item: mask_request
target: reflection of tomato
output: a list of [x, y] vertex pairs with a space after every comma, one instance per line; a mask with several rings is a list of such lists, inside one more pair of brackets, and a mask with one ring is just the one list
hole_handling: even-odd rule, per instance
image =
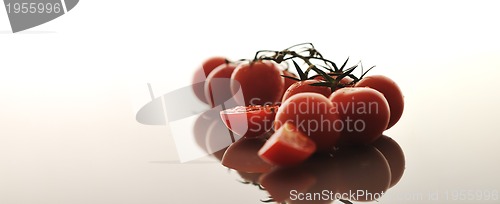
[[340, 117], [343, 124], [340, 135], [340, 145], [351, 145], [370, 144], [380, 136], [386, 128], [390, 117], [389, 107], [386, 100], [382, 94], [374, 89], [357, 87], [353, 88], [347, 87], [335, 91], [330, 97], [330, 98], [336, 111], [334, 112], [340, 114]]
[[196, 142], [202, 150], [212, 155], [218, 159], [221, 160], [226, 147], [231, 144], [233, 140], [239, 139], [239, 137], [232, 135], [228, 129], [225, 126], [218, 115], [215, 115], [219, 112], [214, 110], [209, 110], [199, 116], [195, 122], [193, 129]]
[[282, 77], [283, 71], [278, 68], [278, 65], [271, 61], [264, 60], [248, 63], [243, 63], [237, 66], [236, 70], [233, 73], [231, 79], [236, 81], [231, 81], [231, 88], [233, 93], [237, 93], [240, 88], [243, 95], [244, 101], [238, 101], [242, 99], [236, 99], [238, 103], [242, 105], [273, 105], [281, 100], [282, 95], [284, 88], [284, 77]]
[[314, 86], [310, 84], [312, 84], [322, 82], [318, 80], [306, 80], [304, 81], [298, 81], [290, 86], [285, 92], [282, 100], [284, 101], [297, 93], [310, 92], [318, 93], [324, 95], [325, 97], [329, 97], [331, 93], [331, 89], [329, 87], [323, 86]]
[[295, 191], [298, 193], [305, 193], [311, 186], [315, 184], [316, 178], [312, 175], [308, 173], [305, 169], [301, 168], [276, 168], [271, 171], [262, 175], [259, 180], [259, 182], [276, 202], [280, 203], [290, 199], [290, 193]]
[[235, 64], [231, 64], [223, 64], [214, 69], [207, 77], [204, 87], [205, 97], [208, 101], [209, 105], [213, 107], [221, 104], [225, 102], [233, 96], [232, 92], [230, 88], [230, 78], [236, 66]]
[[[387, 161], [383, 155], [375, 148], [371, 146], [356, 146], [354, 147], [342, 147], [333, 153], [334, 163], [334, 168], [337, 169], [333, 179], [336, 185], [337, 193], [347, 195], [351, 192], [356, 192], [356, 201], [369, 201], [377, 199], [382, 196], [384, 192], [388, 189], [391, 179], [391, 172]], [[358, 190], [363, 191], [358, 193]]]
[[217, 67], [227, 62], [226, 58], [222, 57], [211, 57], [203, 62], [201, 67], [200, 67], [196, 70], [194, 75], [193, 78], [193, 90], [196, 96], [202, 101], [206, 103], [208, 103], [205, 97], [204, 90], [204, 83], [200, 83], [205, 81], [206, 77]]
[[262, 174], [263, 173], [251, 173], [240, 171], [236, 171], [243, 180], [243, 182], [248, 182], [254, 184], [259, 184], [259, 179]]
[[220, 112], [220, 115], [225, 125], [232, 131], [237, 134], [241, 136], [248, 137], [254, 137], [259, 136], [271, 130], [273, 122], [275, 118], [276, 112], [279, 106], [269, 106], [271, 105], [262, 106], [239, 106], [235, 108], [226, 110]]
[[251, 173], [261, 173], [269, 171], [273, 166], [264, 161], [259, 157], [257, 153], [267, 140], [260, 138], [241, 138], [241, 139], [230, 145], [226, 151], [224, 155], [222, 160], [222, 164], [227, 167], [239, 171]]
[[404, 100], [403, 95], [398, 85], [394, 81], [389, 78], [385, 76], [379, 75], [375, 75], [371, 76], [367, 76], [362, 79], [356, 83], [355, 87], [369, 87], [374, 89], [382, 93], [386, 99], [390, 108], [390, 118], [387, 129], [391, 128], [395, 124], [396, 124], [402, 115], [404, 108]]
[[288, 166], [300, 164], [310, 156], [316, 151], [316, 146], [314, 142], [306, 135], [300, 131], [291, 123], [287, 122], [275, 132], [265, 144], [259, 151], [259, 156], [267, 162], [271, 164], [282, 166]]
[[405, 169], [405, 157], [403, 151], [396, 141], [389, 137], [383, 135], [372, 144], [384, 155], [387, 160], [391, 171], [391, 182], [390, 187], [396, 185], [402, 177]]
[[339, 128], [335, 127], [334, 121], [339, 120], [339, 115], [330, 113], [333, 107], [331, 102], [323, 95], [316, 93], [299, 93], [294, 95], [285, 101], [277, 111], [275, 123], [275, 129], [278, 129], [287, 122], [289, 122], [311, 138], [316, 144], [318, 151], [327, 151], [337, 144], [339, 137]]

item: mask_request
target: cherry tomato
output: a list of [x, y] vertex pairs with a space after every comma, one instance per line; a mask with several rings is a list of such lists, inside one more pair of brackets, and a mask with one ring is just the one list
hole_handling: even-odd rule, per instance
[[276, 131], [259, 151], [258, 153], [261, 158], [265, 161], [269, 163], [274, 165], [285, 166], [289, 166], [296, 165], [301, 163], [313, 154], [316, 150], [316, 146], [314, 142], [306, 135], [300, 131], [291, 123], [287, 122]]
[[222, 159], [222, 165], [235, 170], [250, 173], [261, 173], [268, 172], [273, 166], [269, 164], [260, 158], [257, 153], [261, 147], [265, 144], [266, 140], [261, 138], [241, 138], [241, 139], [230, 145], [226, 151]]
[[312, 84], [322, 82], [319, 80], [307, 80], [303, 81], [298, 81], [291, 85], [284, 93], [282, 101], [284, 101], [294, 95], [298, 93], [309, 92], [318, 93], [323, 95], [328, 98], [331, 94], [331, 90], [329, 87], [323, 86], [314, 86], [310, 84]]
[[276, 130], [282, 126], [287, 122], [289, 122], [311, 138], [316, 144], [318, 151], [328, 151], [335, 145], [336, 145], [340, 135], [338, 130], [340, 129], [335, 121], [339, 121], [339, 114], [332, 114], [333, 104], [324, 96], [317, 93], [311, 93], [299, 93], [290, 97], [286, 100], [284, 102], [278, 110], [274, 126]]
[[342, 147], [334, 152], [333, 153], [334, 165], [328, 168], [335, 169], [332, 174], [335, 187], [339, 195], [350, 195], [349, 192], [357, 192], [354, 199], [357, 201], [369, 201], [379, 199], [389, 187], [391, 179], [391, 172], [387, 161], [383, 155], [377, 149], [372, 146], [353, 146], [349, 147]]
[[281, 99], [284, 88], [284, 77], [282, 77], [283, 71], [279, 69], [277, 64], [271, 61], [263, 60], [255, 62], [239, 64], [233, 73], [231, 79], [236, 80], [231, 82], [231, 89], [235, 95], [240, 89], [243, 94], [244, 101], [239, 101], [242, 99], [236, 99], [239, 104], [244, 105], [273, 105], [280, 101]]
[[201, 67], [198, 68], [195, 72], [193, 78], [193, 90], [198, 99], [205, 103], [209, 103], [205, 97], [204, 89], [204, 82], [209, 74], [217, 67], [227, 62], [227, 59], [223, 57], [211, 57], [203, 62]]
[[389, 122], [387, 129], [391, 128], [394, 125], [398, 122], [402, 115], [404, 108], [404, 98], [402, 93], [398, 85], [391, 79], [385, 76], [379, 75], [375, 75], [371, 76], [367, 76], [362, 79], [356, 83], [355, 87], [369, 87], [374, 89], [382, 93], [387, 100], [389, 105], [391, 114]]
[[279, 106], [272, 106], [268, 105], [262, 106], [239, 106], [232, 109], [228, 109], [220, 112], [220, 116], [226, 127], [235, 133], [241, 136], [246, 137], [254, 137], [262, 135], [272, 129], [272, 125], [276, 115]]
[[387, 136], [383, 135], [373, 143], [373, 146], [377, 148], [384, 156], [388, 162], [391, 172], [391, 180], [390, 187], [391, 187], [398, 183], [402, 177], [404, 173], [405, 167], [405, 157], [403, 151], [396, 141], [391, 138]]
[[212, 107], [222, 104], [233, 96], [232, 92], [230, 88], [230, 78], [232, 74], [235, 69], [236, 65], [228, 63], [227, 64], [223, 64], [214, 69], [207, 77], [204, 87], [205, 91], [205, 97], [208, 101], [209, 105]]
[[339, 114], [342, 122], [340, 137], [340, 145], [357, 145], [370, 144], [382, 135], [383, 132], [386, 128], [389, 121], [390, 113], [387, 101], [381, 93], [371, 88], [347, 87], [335, 91], [330, 97], [335, 110], [334, 112]]

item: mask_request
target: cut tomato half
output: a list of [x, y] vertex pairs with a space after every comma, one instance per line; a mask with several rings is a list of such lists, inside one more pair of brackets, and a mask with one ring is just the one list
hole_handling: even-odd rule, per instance
[[274, 165], [285, 166], [289, 166], [296, 165], [301, 163], [312, 155], [316, 150], [316, 146], [315, 142], [306, 135], [299, 130], [291, 123], [287, 122], [273, 134], [270, 138], [258, 152], [260, 157], [265, 161], [269, 163]]
[[272, 129], [273, 124], [277, 111], [280, 106], [276, 105], [273, 106], [269, 105], [262, 106], [258, 105], [259, 106], [239, 106], [232, 109], [225, 110], [220, 112], [220, 115], [226, 127], [235, 133], [241, 136], [246, 137], [256, 137], [264, 134]]

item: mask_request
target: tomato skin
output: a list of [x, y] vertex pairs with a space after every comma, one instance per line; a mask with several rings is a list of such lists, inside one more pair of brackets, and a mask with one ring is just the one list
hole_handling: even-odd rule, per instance
[[322, 95], [317, 93], [299, 93], [285, 100], [278, 110], [275, 121], [274, 126], [277, 131], [285, 122], [290, 122], [298, 129], [310, 137], [316, 144], [318, 151], [327, 151], [337, 144], [340, 134], [338, 130], [340, 129], [332, 122], [339, 120], [339, 114], [332, 114], [332, 110], [333, 106], [329, 99]]
[[288, 122], [276, 131], [259, 151], [258, 153], [261, 158], [265, 161], [271, 164], [281, 166], [291, 166], [296, 165], [301, 163], [313, 154], [316, 150], [316, 146], [314, 142], [308, 136], [301, 132], [292, 124]]
[[236, 64], [223, 64], [214, 69], [207, 77], [204, 87], [205, 97], [207, 100], [209, 105], [212, 107], [222, 104], [233, 96], [232, 92], [230, 88], [230, 79], [232, 74], [236, 67]]
[[398, 85], [391, 79], [385, 76], [381, 75], [373, 75], [371, 76], [367, 76], [362, 79], [356, 83], [355, 87], [369, 87], [374, 89], [382, 93], [387, 100], [389, 105], [391, 114], [389, 123], [387, 129], [391, 128], [393, 126], [398, 122], [402, 115], [404, 110], [404, 97]]
[[340, 135], [340, 145], [364, 145], [373, 143], [376, 139], [380, 137], [386, 128], [389, 121], [390, 113], [387, 101], [381, 93], [371, 88], [347, 87], [335, 91], [330, 97], [336, 113], [340, 114], [340, 120], [343, 121], [343, 126]]
[[390, 187], [392, 187], [398, 183], [402, 177], [404, 173], [405, 169], [405, 158], [404, 153], [402, 149], [396, 141], [391, 138], [387, 136], [383, 135], [373, 143], [373, 146], [379, 150], [384, 156], [388, 162], [391, 172], [391, 178]]
[[240, 89], [243, 94], [243, 101], [240, 99], [234, 99], [241, 105], [273, 105], [280, 101], [284, 88], [284, 77], [282, 77], [283, 71], [279, 69], [277, 64], [271, 61], [265, 60], [261, 60], [250, 63], [243, 63], [237, 66], [231, 77], [231, 87], [233, 94], [236, 94]]
[[207, 77], [212, 71], [213, 70], [220, 65], [224, 64], [228, 61], [225, 57], [215, 56], [217, 57], [212, 57], [205, 60], [202, 64], [195, 72], [192, 79], [193, 83], [193, 91], [199, 100], [205, 103], [208, 103], [207, 98], [206, 100], [204, 91], [205, 93], [204, 83], [203, 83], [206, 79]]
[[284, 101], [294, 95], [298, 93], [309, 92], [318, 93], [325, 96], [325, 97], [329, 97], [331, 93], [331, 89], [329, 87], [321, 86], [314, 86], [310, 84], [312, 84], [321, 82], [320, 80], [316, 80], [312, 80], [298, 81], [291, 85], [284, 93], [282, 101]]
[[230, 145], [224, 154], [222, 161], [222, 165], [235, 170], [250, 173], [261, 173], [268, 172], [273, 166], [269, 164], [260, 158], [257, 153], [261, 147], [265, 144], [266, 140], [261, 138], [241, 138], [241, 139]]
[[[290, 86], [296, 82], [298, 81], [296, 80], [295, 80], [288, 78], [284, 77], [284, 89], [285, 93], [286, 91]], [[289, 71], [285, 70], [283, 71], [283, 75], [291, 77], [297, 78], [297, 75]]]
[[265, 106], [250, 106], [246, 107], [242, 106], [239, 106], [235, 108], [226, 110], [220, 112], [220, 116], [226, 127], [235, 133], [241, 136], [246, 137], [255, 137], [260, 136], [272, 129], [276, 114], [279, 106], [271, 106], [267, 105]]

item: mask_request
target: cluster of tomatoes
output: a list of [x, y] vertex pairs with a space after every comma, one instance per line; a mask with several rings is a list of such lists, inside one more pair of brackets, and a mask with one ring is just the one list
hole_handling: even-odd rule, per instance
[[350, 67], [346, 66], [348, 59], [340, 66], [322, 56], [311, 43], [297, 45], [280, 51], [258, 51], [252, 60], [230, 61], [223, 57], [214, 57], [206, 60], [194, 76], [194, 82], [202, 85], [192, 87], [199, 99], [214, 107], [223, 107], [220, 115], [225, 125], [236, 134], [245, 138], [265, 138], [265, 142], [258, 152], [259, 157], [272, 165], [289, 166], [300, 164], [313, 154], [319, 152], [330, 152], [337, 147], [366, 145], [371, 144], [379, 138], [385, 130], [390, 128], [397, 123], [403, 113], [404, 103], [402, 92], [396, 83], [388, 77], [380, 75], [367, 76], [363, 69], [359, 77], [352, 73], [356, 70], [364, 68], [358, 64]]

